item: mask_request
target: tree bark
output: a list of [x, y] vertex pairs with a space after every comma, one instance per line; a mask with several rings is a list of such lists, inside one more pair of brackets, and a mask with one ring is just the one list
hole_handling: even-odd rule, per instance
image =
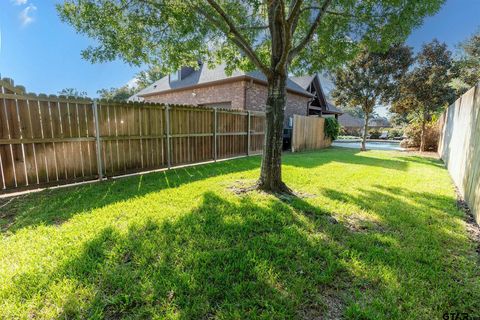
[[364, 124], [362, 140], [361, 145], [361, 151], [366, 151], [366, 140], [368, 132], [368, 123], [370, 115], [368, 112], [365, 112], [364, 121], [365, 121]]
[[425, 119], [422, 119], [421, 132], [421, 133], [420, 151], [423, 152], [424, 152], [426, 148], [426, 139], [425, 135], [426, 127], [426, 123]]
[[288, 187], [282, 182], [281, 165], [281, 160], [283, 140], [284, 114], [286, 103], [286, 82], [287, 78], [286, 74], [274, 74], [268, 82], [268, 94], [266, 104], [266, 122], [265, 144], [263, 150], [263, 154], [260, 178], [257, 186], [264, 191], [273, 192], [289, 192]]

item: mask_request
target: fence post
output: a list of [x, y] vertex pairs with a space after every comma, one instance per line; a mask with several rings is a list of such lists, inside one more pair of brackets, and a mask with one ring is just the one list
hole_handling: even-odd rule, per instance
[[214, 108], [214, 114], [213, 131], [214, 149], [214, 160], [216, 163], [217, 157], [217, 108]]
[[165, 106], [166, 126], [166, 134], [167, 154], [167, 164], [169, 170], [171, 167], [171, 151], [170, 138], [171, 140], [170, 133], [170, 107], [167, 103]]
[[98, 179], [101, 180], [103, 179], [103, 171], [102, 164], [101, 149], [102, 151], [101, 143], [99, 126], [98, 107], [97, 102], [95, 99], [92, 104], [95, 123], [95, 133], [96, 143], [97, 159]]
[[251, 116], [250, 111], [247, 111], [247, 146], [247, 156], [250, 155], [251, 141]]

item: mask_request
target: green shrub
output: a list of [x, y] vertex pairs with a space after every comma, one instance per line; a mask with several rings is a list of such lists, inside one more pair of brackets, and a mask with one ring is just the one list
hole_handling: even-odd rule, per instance
[[337, 119], [328, 117], [330, 118], [325, 118], [325, 126], [324, 128], [325, 136], [332, 139], [333, 140], [337, 139], [338, 136], [340, 132], [340, 125]]
[[381, 134], [381, 133], [378, 129], [374, 128], [375, 129], [370, 129], [369, 131], [370, 139], [379, 139]]
[[388, 138], [391, 139], [404, 136], [403, 135], [403, 130], [400, 128], [393, 128], [389, 130], [388, 134]]
[[[421, 141], [421, 124], [416, 122], [408, 125], [405, 129], [405, 134], [408, 138], [401, 142], [401, 146], [405, 148], [419, 148]], [[433, 121], [426, 124], [425, 133], [426, 133], [425, 138], [426, 145], [424, 150], [432, 151], [436, 151], [438, 146], [439, 134], [437, 121]]]

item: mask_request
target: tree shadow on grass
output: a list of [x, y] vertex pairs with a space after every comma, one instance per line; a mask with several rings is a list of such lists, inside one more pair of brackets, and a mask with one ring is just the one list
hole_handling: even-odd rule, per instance
[[408, 162], [412, 162], [424, 165], [428, 165], [441, 168], [445, 168], [443, 162], [439, 159], [428, 157], [416, 156], [411, 155], [407, 156], [395, 157], [395, 159], [396, 159]]
[[[348, 207], [355, 206], [360, 210], [358, 214], [352, 212], [347, 215], [330, 213], [339, 219], [333, 222], [341, 226], [334, 232], [328, 232], [331, 240], [339, 245], [339, 257], [355, 264], [347, 266], [353, 286], [357, 288], [362, 297], [352, 302], [346, 311], [347, 316], [353, 318], [375, 318], [384, 319], [425, 318], [440, 317], [449, 310], [456, 309], [478, 316], [480, 308], [480, 270], [475, 253], [475, 245], [468, 240], [463, 221], [463, 213], [457, 209], [454, 197], [425, 192], [417, 192], [403, 188], [375, 185], [371, 188], [361, 189], [356, 195], [325, 188], [322, 195], [342, 203]], [[310, 217], [318, 217], [319, 209], [298, 198], [280, 198], [292, 207]], [[368, 222], [371, 215], [379, 217]], [[369, 290], [373, 290], [373, 294], [365, 294]], [[351, 269], [356, 264], [360, 264]]]
[[284, 159], [283, 164], [296, 167], [309, 168], [314, 168], [333, 162], [348, 164], [370, 166], [378, 167], [402, 171], [406, 171], [408, 167], [408, 160], [393, 157], [387, 158], [365, 156], [366, 153], [358, 150], [338, 147], [331, 147], [326, 149], [309, 152], [293, 153], [287, 158]]
[[59, 224], [77, 214], [106, 206], [113, 203], [135, 198], [154, 192], [169, 188], [175, 188], [185, 184], [222, 175], [256, 169], [259, 165], [259, 157], [252, 157], [196, 166], [181, 168], [112, 180], [93, 183], [75, 187], [48, 190], [19, 197], [0, 209], [0, 232], [13, 231], [30, 226]]
[[[259, 165], [259, 157], [252, 157], [171, 170], [90, 184], [75, 187], [49, 190], [20, 197], [1, 209], [0, 216], [0, 232], [8, 231], [13, 232], [24, 227], [42, 225], [60, 224], [77, 214], [106, 206], [110, 204], [138, 197], [164, 189], [178, 187], [185, 184], [221, 175], [257, 169]], [[284, 165], [308, 168], [320, 166], [333, 161], [343, 163], [382, 167], [397, 170], [406, 170], [409, 161], [369, 157], [362, 156], [359, 151], [339, 148], [333, 148], [318, 152], [308, 152], [291, 154], [284, 158]]]
[[[53, 305], [63, 311], [64, 318], [171, 318], [188, 319], [211, 318], [307, 318], [323, 318], [394, 319], [439, 317], [447, 310], [477, 311], [480, 303], [471, 272], [472, 265], [467, 261], [462, 238], [439, 227], [456, 215], [441, 207], [445, 199], [432, 195], [431, 202], [439, 202], [430, 213], [426, 203], [411, 203], [404, 198], [416, 195], [405, 190], [384, 190], [377, 188], [354, 196], [331, 190], [324, 190], [325, 196], [377, 213], [382, 219], [377, 224], [361, 229], [353, 229], [341, 219], [337, 220], [322, 208], [296, 197], [273, 198], [267, 203], [257, 204], [248, 194], [235, 201], [229, 201], [212, 192], [205, 193], [201, 204], [191, 212], [174, 220], [148, 220], [130, 225], [124, 230], [109, 226], [84, 245], [81, 251], [49, 275], [33, 274], [15, 277], [14, 292], [34, 291], [43, 298], [34, 313], [40, 313], [43, 307]], [[49, 291], [51, 283], [77, 283], [76, 300], [56, 300], [62, 293]], [[30, 288], [28, 283], [18, 279], [46, 277], [39, 287]], [[82, 298], [80, 292], [94, 292]]]
[[[201, 205], [190, 213], [174, 221], [159, 221], [149, 220], [129, 226], [126, 232], [107, 227], [94, 238], [85, 244], [80, 255], [75, 256], [52, 274], [52, 278], [62, 278], [78, 284], [79, 288], [91, 288], [95, 294], [82, 306], [68, 304], [60, 306], [66, 318], [78, 317], [121, 318], [178, 318], [182, 319], [229, 318], [296, 318], [302, 308], [320, 315], [326, 312], [328, 303], [322, 300], [322, 288], [330, 284], [339, 276], [342, 268], [332, 253], [331, 245], [328, 240], [317, 240], [309, 237], [310, 222], [295, 214], [290, 207], [279, 201], [273, 200], [265, 206], [256, 205], [249, 196], [241, 198], [238, 203], [228, 201], [213, 193], [206, 192]], [[44, 295], [45, 304], [56, 304], [55, 295], [42, 288], [36, 289]]]

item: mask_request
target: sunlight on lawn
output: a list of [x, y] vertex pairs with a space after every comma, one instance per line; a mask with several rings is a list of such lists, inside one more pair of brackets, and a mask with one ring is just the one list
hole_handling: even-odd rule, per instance
[[254, 157], [163, 172], [65, 189], [52, 190], [24, 197], [9, 203], [0, 223], [2, 230], [0, 249], [0, 317], [78, 318], [161, 318], [178, 319], [201, 318], [334, 318], [371, 319], [440, 318], [446, 311], [460, 311], [480, 316], [480, 277], [479, 258], [467, 236], [462, 212], [457, 209], [454, 191], [447, 173], [436, 160], [406, 156], [402, 153], [373, 151], [362, 153], [351, 150], [333, 148], [319, 152], [288, 154], [284, 156], [284, 177], [289, 186], [307, 196], [303, 198], [281, 197], [255, 192], [237, 195], [230, 188], [242, 181], [252, 182], [258, 176], [260, 157]]

